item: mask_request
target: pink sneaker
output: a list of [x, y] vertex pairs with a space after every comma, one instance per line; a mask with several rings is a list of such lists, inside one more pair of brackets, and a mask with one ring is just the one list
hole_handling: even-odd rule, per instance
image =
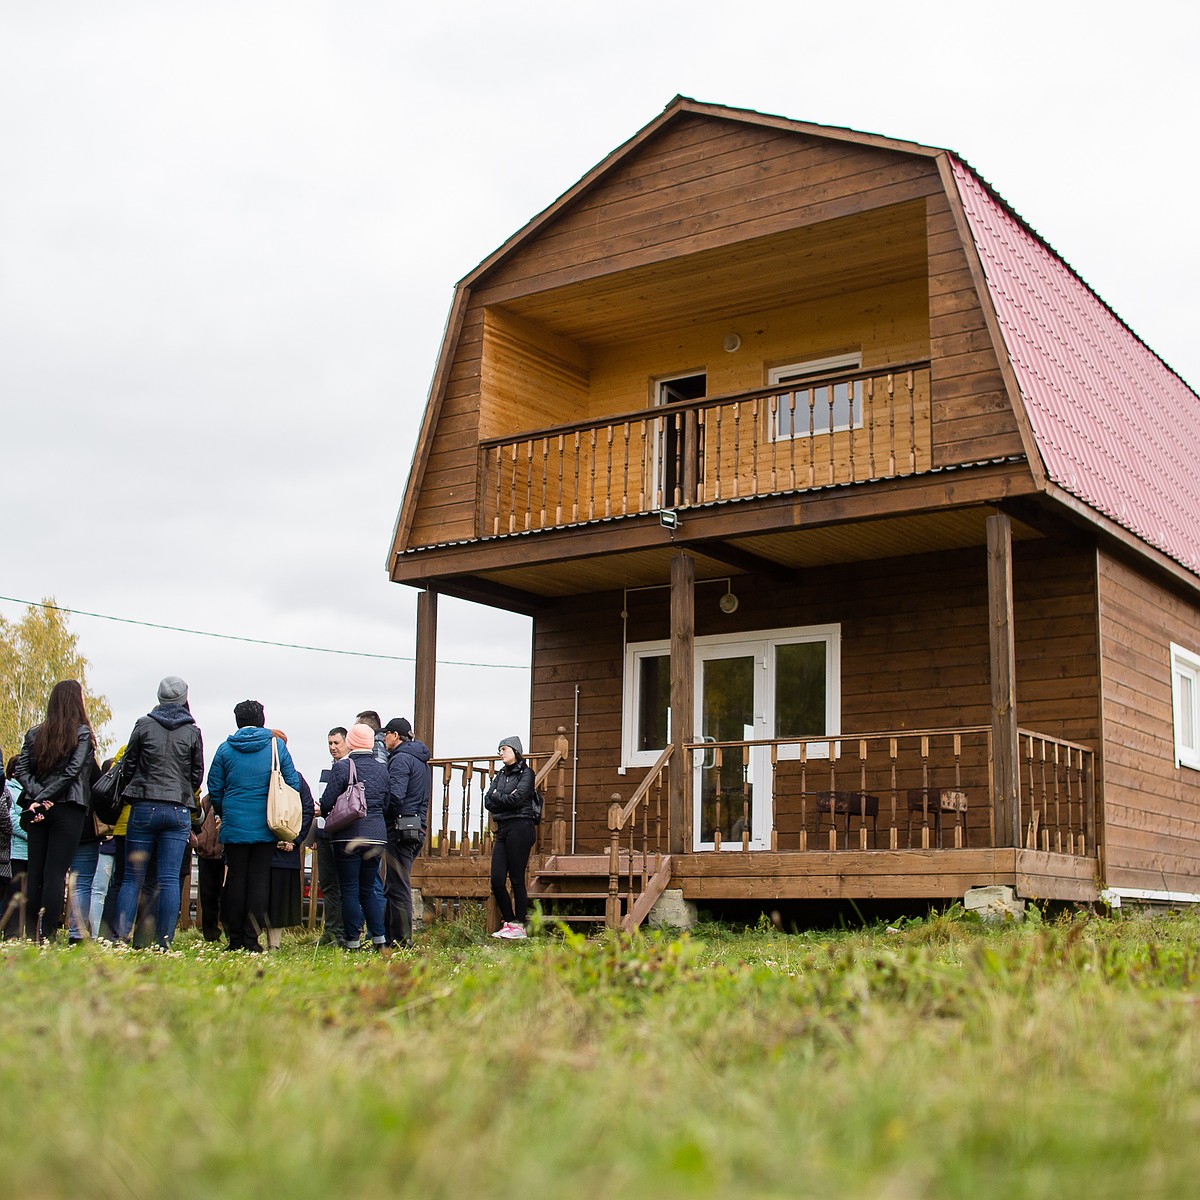
[[503, 939], [508, 939], [511, 935], [510, 931], [514, 927], [512, 922], [504, 922], [500, 928], [491, 934], [492, 938]]
[[523, 925], [516, 923], [508, 923], [498, 932], [497, 936], [509, 940], [523, 940], [527, 938], [527, 934]]

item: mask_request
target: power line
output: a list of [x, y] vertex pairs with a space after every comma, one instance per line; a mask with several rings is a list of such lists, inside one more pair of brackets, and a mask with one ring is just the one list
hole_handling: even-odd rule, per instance
[[[415, 662], [415, 656], [403, 656], [290, 643], [176, 626], [76, 609], [40, 601], [26, 600], [0, 595], [0, 601], [130, 625], [203, 637], [281, 648], [294, 649], [326, 654], [403, 662]], [[440, 664], [478, 668], [527, 670], [523, 665], [438, 659]]]

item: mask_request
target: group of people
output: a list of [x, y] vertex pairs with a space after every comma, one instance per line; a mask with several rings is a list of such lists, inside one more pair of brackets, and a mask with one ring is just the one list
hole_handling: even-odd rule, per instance
[[[95, 737], [78, 680], [62, 680], [49, 693], [45, 719], [26, 734], [20, 752], [6, 763], [0, 797], [0, 936], [52, 941], [67, 918], [70, 943], [97, 933], [112, 940], [169, 948], [173, 940], [195, 849], [203, 936], [214, 943], [224, 931], [229, 949], [256, 952], [279, 945], [282, 930], [302, 923], [301, 845], [313, 841], [324, 898], [323, 943], [354, 949], [412, 945], [411, 869], [426, 839], [431, 777], [429, 750], [402, 716], [382, 724], [375, 710], [360, 711], [351, 727], [337, 726], [327, 736], [332, 762], [319, 802], [293, 763], [283, 731], [267, 727], [262, 703], [246, 699], [233, 708], [237, 729], [219, 747], [208, 769], [206, 794], [200, 794], [205, 774], [203, 739], [189, 708], [187, 684], [170, 675], [159, 683], [156, 706], [137, 721], [128, 741], [112, 759], [97, 761]], [[490, 882], [503, 922], [493, 937], [524, 939], [527, 910], [525, 875], [536, 832], [535, 781], [519, 738], [509, 736], [497, 747], [501, 762], [483, 801], [496, 826]], [[302, 826], [293, 840], [282, 840], [268, 827], [268, 791], [274, 771], [301, 796]], [[114, 781], [121, 811], [111, 831], [93, 805], [92, 786], [107, 776]], [[104, 851], [113, 855], [107, 896], [94, 924], [89, 921], [93, 879]], [[324, 820], [351, 791], [358, 798], [353, 818], [326, 831]]]

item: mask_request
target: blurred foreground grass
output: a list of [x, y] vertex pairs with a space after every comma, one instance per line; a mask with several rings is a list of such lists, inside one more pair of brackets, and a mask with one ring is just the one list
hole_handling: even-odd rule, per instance
[[1134, 916], [988, 929], [946, 916], [858, 932], [799, 934], [703, 927], [691, 936], [585, 940], [551, 934], [520, 944], [494, 942], [473, 925], [436, 927], [412, 953], [384, 960], [288, 940], [278, 955], [228, 955], [182, 934], [172, 955], [0, 944], [0, 1195], [19, 1197], [551, 1197], [566, 1196], [1193, 1197], [1200, 1187], [1199, 917]]

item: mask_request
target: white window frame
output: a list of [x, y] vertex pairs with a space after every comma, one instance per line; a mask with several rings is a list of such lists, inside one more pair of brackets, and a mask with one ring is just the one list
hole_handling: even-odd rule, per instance
[[[840, 623], [826, 625], [747, 631], [732, 635], [709, 635], [695, 638], [696, 651], [727, 646], [730, 653], [753, 651], [758, 655], [760, 668], [763, 672], [763, 711], [757, 715], [769, 738], [775, 728], [775, 646], [800, 642], [823, 641], [826, 646], [826, 733], [831, 737], [840, 736], [841, 687]], [[665, 747], [644, 751], [635, 750], [636, 737], [638, 666], [643, 658], [669, 656], [670, 640], [666, 639], [627, 644], [623, 672], [622, 732], [622, 765], [627, 768], [652, 767]], [[828, 757], [828, 742], [809, 743], [809, 758]], [[799, 744], [779, 747], [779, 759], [799, 758]], [[668, 708], [667, 731], [668, 745], [671, 737], [671, 714]]]
[[[769, 387], [788, 386], [782, 381], [795, 382], [798, 389], [803, 386], [802, 377], [828, 374], [842, 370], [858, 371], [862, 366], [862, 354], [858, 352], [810, 360], [803, 360], [769, 369], [767, 382]], [[782, 406], [776, 412], [774, 422], [769, 432], [772, 441], [784, 441], [810, 437], [807, 421], [802, 429], [794, 429], [789, 433], [780, 433], [779, 423], [784, 410]], [[863, 412], [862, 397], [857, 396], [859, 420], [853, 421], [855, 398], [851, 398], [849, 409], [850, 424], [835, 424], [832, 430], [833, 434], [863, 427]], [[831, 431], [824, 428], [814, 429], [813, 436], [827, 436]]]
[[[1170, 646], [1173, 724], [1176, 767], [1186, 767], [1200, 771], [1200, 655], [1172, 642]], [[1184, 711], [1182, 689], [1184, 685], [1190, 686], [1191, 702], [1191, 717], [1190, 728], [1184, 728], [1186, 720]]]

